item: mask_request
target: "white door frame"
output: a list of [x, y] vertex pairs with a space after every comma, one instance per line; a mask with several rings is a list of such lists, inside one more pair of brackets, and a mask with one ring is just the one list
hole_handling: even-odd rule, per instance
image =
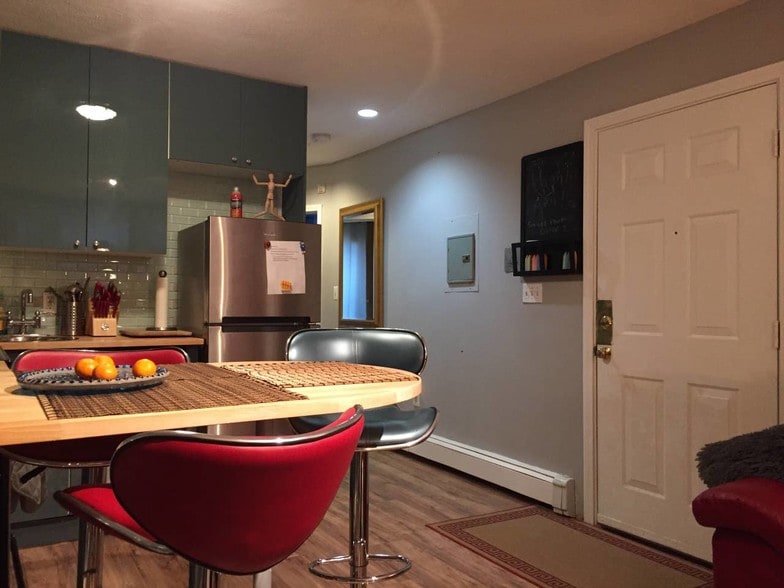
[[[692, 106], [718, 98], [770, 84], [776, 84], [778, 89], [778, 125], [780, 129], [784, 118], [784, 61], [774, 64], [587, 120], [584, 124], [584, 205], [583, 326], [583, 483], [583, 519], [589, 523], [595, 523], [597, 506], [596, 403], [596, 366], [593, 350], [595, 342], [595, 312], [597, 283], [596, 268], [597, 228], [597, 166], [599, 133], [610, 128]], [[781, 285], [784, 281], [784, 197], [784, 158], [780, 154], [778, 162], [778, 205], [779, 211], [778, 238], [778, 297], [779, 317], [781, 317], [783, 297]], [[784, 422], [783, 389], [784, 360], [779, 353], [779, 422]], [[781, 140], [771, 132], [771, 149]]]

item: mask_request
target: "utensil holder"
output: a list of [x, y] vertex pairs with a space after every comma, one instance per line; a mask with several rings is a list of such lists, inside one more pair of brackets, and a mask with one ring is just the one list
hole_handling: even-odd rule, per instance
[[71, 301], [63, 300], [58, 303], [59, 309], [58, 317], [59, 321], [59, 331], [61, 335], [75, 339], [79, 336], [85, 334], [85, 317], [84, 304], [82, 301], [72, 300]]

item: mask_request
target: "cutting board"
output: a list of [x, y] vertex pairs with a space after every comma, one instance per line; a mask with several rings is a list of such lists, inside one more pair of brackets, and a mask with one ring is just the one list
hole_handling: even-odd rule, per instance
[[174, 337], [191, 336], [193, 332], [182, 330], [157, 330], [135, 329], [121, 329], [120, 334], [129, 337]]

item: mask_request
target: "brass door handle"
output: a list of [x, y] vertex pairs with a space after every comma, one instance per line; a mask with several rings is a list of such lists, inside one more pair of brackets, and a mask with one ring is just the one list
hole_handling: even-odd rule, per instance
[[606, 360], [610, 359], [612, 352], [611, 346], [605, 345], [596, 345], [594, 351], [594, 355], [598, 358]]

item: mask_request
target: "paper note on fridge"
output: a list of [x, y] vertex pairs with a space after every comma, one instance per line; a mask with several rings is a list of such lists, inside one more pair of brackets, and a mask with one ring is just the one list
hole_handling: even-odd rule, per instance
[[267, 294], [271, 295], [278, 294], [302, 294], [306, 293], [305, 262], [305, 250], [304, 243], [300, 241], [265, 241], [267, 274]]

